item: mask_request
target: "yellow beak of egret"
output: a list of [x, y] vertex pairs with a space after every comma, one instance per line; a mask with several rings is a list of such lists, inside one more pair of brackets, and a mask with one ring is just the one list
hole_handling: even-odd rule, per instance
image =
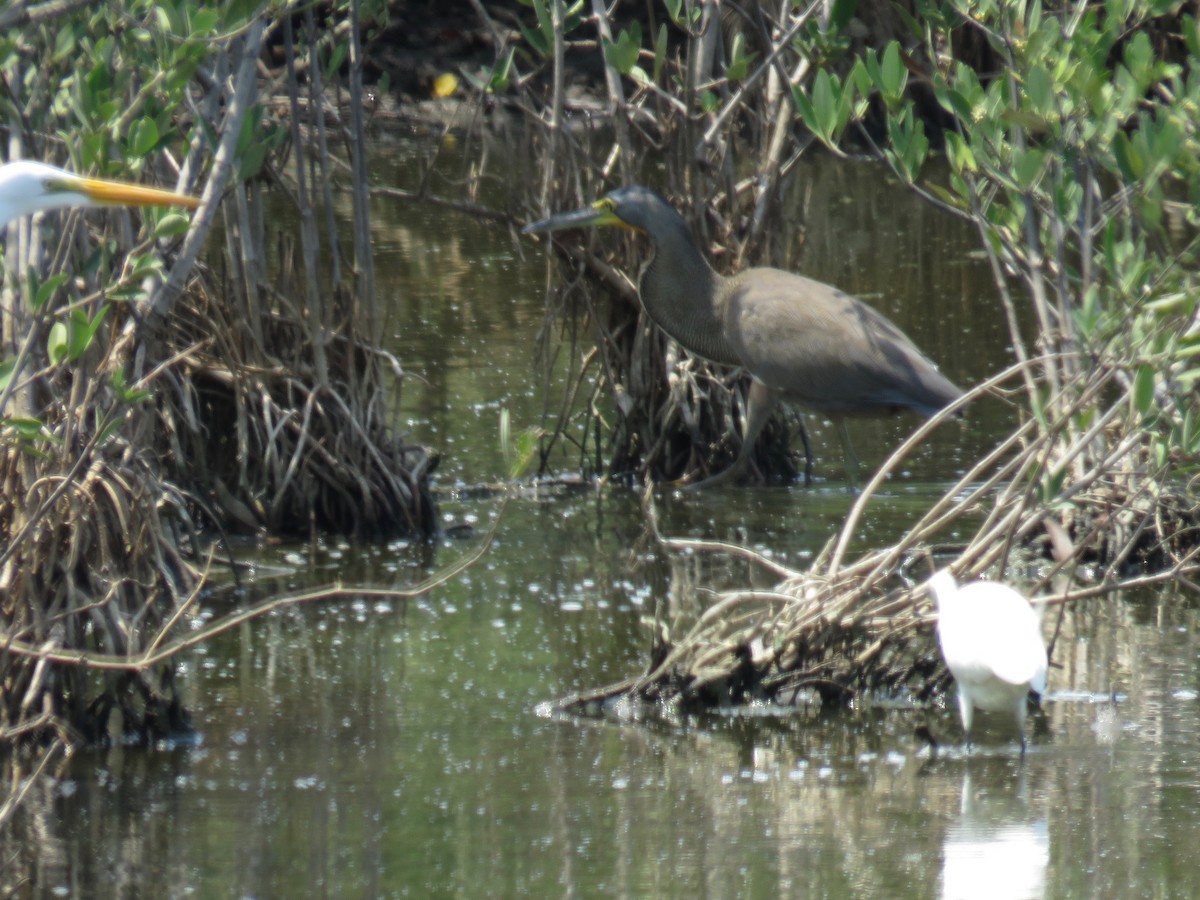
[[78, 177], [76, 178], [62, 178], [57, 186], [62, 190], [82, 194], [95, 203], [107, 205], [142, 206], [177, 206], [195, 210], [200, 204], [200, 199], [196, 197], [124, 182]]

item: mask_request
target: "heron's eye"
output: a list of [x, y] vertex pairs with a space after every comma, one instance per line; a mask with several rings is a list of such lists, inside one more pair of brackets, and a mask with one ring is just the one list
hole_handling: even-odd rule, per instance
[[600, 202], [601, 209], [607, 212], [615, 212], [615, 204], [610, 198], [603, 198]]

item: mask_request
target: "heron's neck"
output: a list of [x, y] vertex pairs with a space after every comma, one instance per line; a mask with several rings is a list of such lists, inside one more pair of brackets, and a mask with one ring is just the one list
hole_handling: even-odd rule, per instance
[[724, 279], [714, 271], [696, 245], [683, 218], [675, 214], [669, 225], [650, 236], [653, 247], [652, 257], [642, 266], [639, 282], [639, 293], [644, 307], [657, 324], [673, 338], [690, 351], [715, 362], [731, 365], [740, 364], [724, 336], [723, 317], [720, 301]]

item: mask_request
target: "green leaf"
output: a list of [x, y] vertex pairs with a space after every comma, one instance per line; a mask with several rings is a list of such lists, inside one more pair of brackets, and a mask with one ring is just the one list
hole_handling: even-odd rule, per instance
[[973, 152], [970, 147], [958, 133], [953, 131], [946, 131], [944, 135], [947, 157], [954, 171], [958, 173], [974, 173], [977, 169], [977, 164]]
[[543, 436], [542, 430], [535, 427], [525, 429], [513, 437], [509, 410], [503, 407], [500, 411], [499, 434], [502, 453], [508, 465], [508, 477], [514, 480], [522, 476], [528, 469], [537, 455], [540, 441]]
[[666, 24], [664, 22], [660, 27], [655, 42], [654, 51], [653, 74], [653, 82], [657, 84], [660, 80], [662, 69], [665, 62], [668, 46], [668, 33]]
[[66, 273], [58, 273], [47, 278], [35, 287], [31, 300], [32, 308], [36, 311], [43, 308], [57, 290], [70, 276]]
[[1043, 431], [1047, 429], [1048, 425], [1045, 407], [1045, 399], [1041, 391], [1035, 388], [1031, 393], [1030, 399], [1031, 403], [1031, 412]]
[[28, 417], [11, 417], [3, 420], [4, 428], [16, 431], [21, 438], [30, 439], [46, 436], [44, 423], [39, 419]]
[[121, 427], [122, 423], [122, 418], [115, 418], [107, 423], [98, 436], [97, 440], [98, 446], [104, 446]]
[[1134, 408], [1144, 418], [1148, 416], [1153, 407], [1155, 392], [1155, 370], [1152, 366], [1144, 364], [1139, 366], [1135, 375], [1133, 389]]
[[1042, 172], [1046, 154], [1041, 149], [1031, 148], [1019, 156], [1014, 162], [1014, 176], [1019, 187], [1023, 190], [1028, 191], [1032, 189], [1040, 178]]
[[138, 157], [143, 157], [150, 153], [158, 144], [160, 137], [158, 127], [155, 121], [149, 117], [142, 117], [134, 126], [130, 138], [129, 145], [131, 153]]
[[200, 9], [191, 11], [189, 26], [189, 37], [196, 38], [205, 38], [210, 36], [216, 29], [219, 17], [219, 13], [214, 9]]
[[621, 30], [615, 42], [604, 41], [604, 58], [623, 75], [629, 75], [631, 71], [638, 61], [641, 50], [642, 37], [640, 25], [635, 19], [628, 29]]
[[1142, 29], [1133, 34], [1130, 40], [1126, 43], [1124, 61], [1137, 86], [1139, 94], [1144, 92], [1155, 79], [1154, 68], [1154, 52], [1151, 45], [1149, 35]]
[[1035, 65], [1030, 70], [1024, 80], [1025, 93], [1033, 110], [1043, 118], [1052, 118], [1056, 113], [1055, 89], [1049, 73], [1043, 66]]
[[487, 88], [494, 94], [502, 94], [509, 89], [510, 81], [510, 74], [512, 70], [512, 56], [515, 52], [516, 47], [509, 47], [509, 51], [492, 69], [491, 75], [487, 80]]
[[793, 100], [800, 118], [809, 131], [823, 141], [827, 142], [829, 138], [821, 133], [819, 120], [813, 105], [808, 96], [798, 86], [792, 85]]
[[829, 73], [823, 69], [816, 74], [812, 89], [812, 102], [818, 124], [819, 134], [828, 142], [832, 139], [837, 120], [837, 108], [840, 95], [835, 97], [835, 87]]
[[158, 221], [154, 232], [155, 238], [160, 239], [175, 237], [186, 232], [190, 226], [190, 220], [187, 215], [176, 212], [168, 212]]
[[49, 332], [47, 342], [47, 354], [50, 361], [53, 365], [58, 365], [66, 358], [68, 346], [68, 328], [66, 323], [59, 321], [52, 325]]
[[238, 159], [238, 171], [237, 176], [240, 181], [248, 181], [256, 177], [262, 169], [265, 163], [268, 147], [265, 143], [253, 143], [245, 149]]
[[68, 351], [70, 359], [74, 361], [81, 357], [91, 345], [110, 308], [108, 304], [102, 304], [95, 316], [89, 319], [87, 314], [82, 308], [72, 309], [69, 333], [69, 344]]
[[17, 357], [9, 357], [0, 362], [0, 392], [7, 390], [16, 370]]
[[540, 31], [528, 28], [522, 24], [518, 24], [519, 29], [526, 42], [542, 57], [548, 57], [551, 53], [552, 45], [548, 43]]
[[851, 22], [857, 10], [858, 0], [833, 0], [832, 7], [829, 17], [829, 30], [836, 35], [842, 33]]
[[1128, 181], [1138, 181], [1144, 173], [1145, 167], [1144, 162], [1134, 149], [1127, 136], [1124, 132], [1117, 132], [1111, 146], [1115, 158], [1122, 175]]
[[924, 132], [924, 126], [922, 121], [914, 119], [911, 108], [906, 108], [901, 114], [888, 117], [887, 124], [891, 146], [886, 152], [898, 174], [909, 183], [915, 182], [928, 154], [929, 144]]
[[904, 64], [898, 42], [892, 40], [886, 48], [879, 66], [880, 80], [878, 85], [885, 100], [889, 106], [895, 105], [902, 97], [907, 82], [907, 70]]
[[1058, 467], [1044, 475], [1040, 485], [1041, 503], [1047, 506], [1051, 505], [1061, 495], [1067, 474], [1067, 467]]
[[744, 79], [749, 73], [749, 67], [755, 58], [756, 54], [746, 52], [744, 35], [740, 32], [734, 36], [731, 46], [730, 62], [726, 68], [726, 76], [728, 80], [736, 82]]
[[847, 84], [853, 83], [857, 91], [861, 96], [866, 97], [870, 95], [872, 88], [872, 81], [869, 69], [861, 56], [855, 63], [847, 79]]

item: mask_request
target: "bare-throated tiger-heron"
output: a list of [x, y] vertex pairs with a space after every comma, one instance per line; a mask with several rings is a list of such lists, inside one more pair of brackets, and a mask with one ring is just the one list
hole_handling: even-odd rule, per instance
[[[899, 328], [872, 307], [834, 287], [797, 274], [766, 267], [750, 268], [728, 277], [718, 274], [700, 251], [684, 218], [660, 194], [638, 185], [612, 191], [588, 207], [535, 222], [522, 229], [527, 234], [581, 227], [624, 226], [646, 235], [654, 250], [640, 270], [639, 295], [646, 312], [667, 334], [692, 353], [719, 364], [744, 367], [751, 376], [742, 446], [732, 467], [689, 487], [699, 488], [723, 481], [747, 468], [756, 439], [781, 398], [837, 421], [850, 468], [854, 459], [842, 417], [888, 414], [905, 408], [930, 417], [960, 397], [963, 392], [940, 373]], [[811, 481], [811, 456], [806, 441], [806, 482]]]

